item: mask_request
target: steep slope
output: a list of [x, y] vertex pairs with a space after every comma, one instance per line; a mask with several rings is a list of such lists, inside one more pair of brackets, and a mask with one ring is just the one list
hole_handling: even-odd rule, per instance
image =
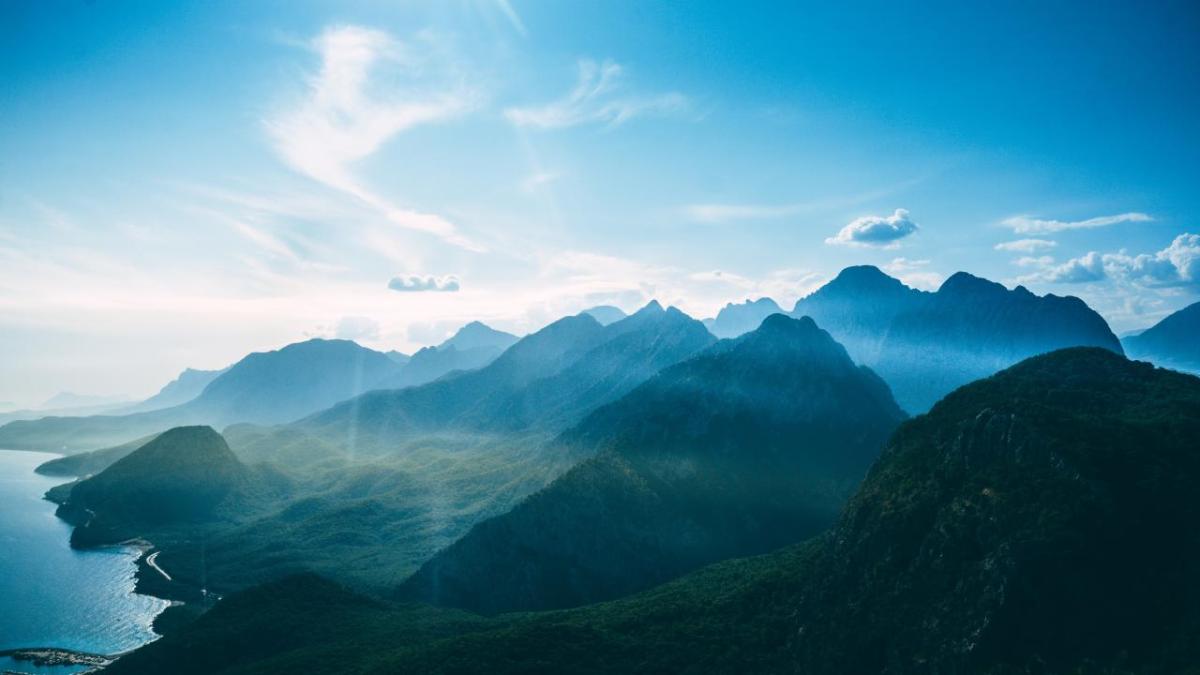
[[1010, 290], [999, 284], [961, 272], [950, 277], [934, 294], [916, 291], [871, 266], [849, 267], [828, 284], [797, 303], [792, 316], [810, 315], [844, 345], [855, 360], [872, 368], [887, 381], [900, 405], [910, 413], [922, 412], [956, 387], [989, 375], [1029, 357], [1070, 346], [1099, 346], [1122, 354], [1121, 346], [1104, 319], [1076, 297], [1037, 296], [1021, 286]]
[[97, 474], [76, 484], [59, 510], [59, 516], [78, 525], [72, 536], [72, 543], [91, 544], [114, 542], [142, 534], [149, 529], [180, 523], [201, 522], [214, 518], [221, 503], [235, 496], [247, 480], [246, 470], [232, 453], [221, 436], [209, 427], [196, 426], [170, 429]]
[[797, 321], [780, 314], [769, 317], [758, 330], [735, 341], [722, 342], [693, 359], [667, 369], [619, 401], [596, 411], [562, 438], [566, 444], [603, 449], [602, 454], [576, 467], [509, 513], [478, 525], [465, 537], [435, 557], [401, 587], [401, 596], [488, 613], [572, 606], [605, 599], [641, 589], [718, 559], [765, 551], [812, 535], [827, 526], [903, 415], [880, 379], [852, 363], [844, 349], [809, 319]]
[[1152, 327], [1138, 335], [1125, 338], [1122, 343], [1128, 355], [1132, 358], [1149, 361], [1162, 366], [1192, 372], [1200, 372], [1200, 301], [1170, 315]]
[[118, 445], [177, 426], [204, 424], [220, 427], [237, 422], [272, 424], [294, 420], [366, 391], [401, 367], [384, 354], [364, 348], [350, 341], [315, 339], [290, 345], [275, 351], [250, 354], [232, 366], [209, 384], [197, 398], [179, 406], [129, 415], [102, 415], [78, 418], [51, 417], [33, 421], [16, 421], [0, 427], [0, 446], [21, 449], [79, 451]]
[[771, 298], [761, 298], [753, 301], [749, 300], [739, 304], [729, 303], [719, 311], [716, 317], [705, 321], [706, 326], [717, 338], [732, 338], [757, 329], [764, 319], [771, 314], [784, 312]]
[[353, 435], [356, 446], [387, 448], [417, 433], [494, 433], [533, 432], [543, 435], [555, 433], [600, 405], [624, 394], [661, 368], [689, 357], [713, 341], [702, 325], [674, 309], [665, 310], [654, 301], [635, 314], [604, 327], [587, 314], [564, 318], [521, 340], [489, 365], [479, 370], [453, 375], [423, 386], [394, 391], [372, 391], [301, 422], [296, 426], [324, 438], [348, 438]]
[[959, 272], [948, 279], [937, 291], [893, 320], [873, 366], [891, 386], [902, 406], [911, 411], [923, 411], [952, 390], [971, 381], [989, 375], [1028, 357], [1071, 346], [1097, 346], [1122, 354], [1121, 345], [1102, 317], [1076, 297], [1038, 296], [1019, 286], [1011, 291], [1000, 284]]
[[99, 473], [121, 459], [153, 440], [156, 436], [151, 435], [122, 445], [60, 457], [43, 463], [35, 468], [36, 472], [43, 475], [52, 476], [83, 478]]
[[187, 368], [178, 377], [167, 384], [155, 395], [129, 407], [120, 409], [120, 414], [128, 414], [163, 409], [189, 402], [199, 396], [208, 385], [228, 369], [214, 370], [200, 370]]
[[1200, 659], [1200, 587], [1193, 572], [1200, 566], [1200, 507], [1194, 497], [1200, 484], [1200, 379], [1125, 360], [1107, 350], [1081, 347], [1038, 357], [954, 392], [925, 415], [902, 425], [833, 530], [804, 544], [752, 559], [727, 561], [634, 597], [564, 612], [513, 615], [486, 621], [417, 606], [386, 606], [309, 577], [298, 577], [227, 599], [183, 633], [146, 646], [115, 665], [113, 673], [275, 672], [301, 668], [322, 672], [661, 672], [871, 674], [945, 673], [1161, 675], [1192, 672]]
[[842, 270], [837, 277], [810, 295], [798, 301], [791, 314], [796, 317], [810, 316], [844, 346], [856, 362], [872, 365], [878, 361], [880, 348], [895, 318], [920, 306], [928, 294], [908, 287], [873, 266], [854, 266]]
[[393, 375], [380, 381], [376, 388], [383, 389], [395, 389], [423, 384], [430, 382], [456, 370], [473, 370], [486, 366], [518, 340], [516, 336], [493, 329], [479, 322], [472, 322], [460, 329], [454, 336], [437, 346], [424, 348], [409, 357], [403, 368]]
[[624, 318], [628, 315], [624, 311], [617, 307], [609, 305], [601, 305], [584, 310], [582, 313], [590, 315], [594, 318], [602, 325], [608, 325]]

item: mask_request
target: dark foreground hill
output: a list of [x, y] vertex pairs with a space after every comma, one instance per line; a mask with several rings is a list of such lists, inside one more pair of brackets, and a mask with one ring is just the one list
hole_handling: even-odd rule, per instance
[[1193, 672], [1200, 661], [1200, 502], [1200, 379], [1127, 360], [1103, 349], [1069, 349], [1033, 359], [953, 393], [927, 414], [902, 425], [833, 530], [802, 545], [755, 558], [720, 563], [661, 587], [625, 599], [573, 610], [482, 619], [462, 612], [366, 600], [313, 577], [297, 577], [228, 598], [191, 626], [117, 661], [112, 673], [422, 672], [461, 673], [640, 672], [813, 673], [1163, 674]]
[[798, 321], [776, 313], [743, 338], [717, 344], [699, 356], [665, 370], [617, 402], [598, 410], [564, 437], [565, 443], [602, 450], [508, 513], [477, 525], [468, 535], [429, 561], [401, 590], [401, 597], [488, 613], [575, 606], [629, 594], [720, 559], [763, 552], [807, 538], [828, 527], [903, 415], [883, 382], [869, 370], [854, 365], [843, 348], [808, 319]]
[[1138, 335], [1125, 338], [1122, 342], [1129, 356], [1136, 359], [1147, 360], [1162, 366], [1196, 373], [1200, 373], [1200, 301], [1169, 315], [1157, 324]]
[[249, 475], [219, 434], [210, 427], [176, 427], [163, 433], [94, 476], [81, 481], [72, 488], [65, 502], [60, 505], [59, 516], [77, 525], [71, 541], [83, 545], [110, 543], [145, 534], [160, 527], [208, 521], [217, 516], [218, 509], [237, 499], [247, 486]]

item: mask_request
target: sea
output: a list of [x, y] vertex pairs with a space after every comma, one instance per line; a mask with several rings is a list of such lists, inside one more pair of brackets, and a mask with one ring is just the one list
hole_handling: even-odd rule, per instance
[[[135, 562], [139, 554], [135, 548], [119, 547], [80, 551], [69, 546], [71, 527], [54, 515], [55, 505], [42, 497], [48, 489], [66, 479], [40, 476], [33, 469], [57, 455], [24, 451], [0, 450], [0, 651], [26, 647], [53, 647], [100, 654], [114, 654], [133, 649], [157, 638], [151, 627], [154, 618], [168, 605], [167, 601], [134, 593]], [[34, 667], [26, 662], [0, 656], [0, 672], [7, 670], [48, 675], [63, 675], [85, 670], [81, 667]]]

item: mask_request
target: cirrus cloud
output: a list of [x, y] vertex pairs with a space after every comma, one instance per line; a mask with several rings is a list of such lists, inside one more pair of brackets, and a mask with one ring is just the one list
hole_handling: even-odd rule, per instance
[[1032, 253], [1053, 248], [1057, 246], [1057, 242], [1050, 240], [1035, 238], [1028, 238], [1013, 241], [1005, 242], [995, 245], [994, 250], [1009, 252]]
[[563, 99], [539, 106], [509, 108], [503, 113], [513, 125], [548, 129], [563, 128], [586, 123], [604, 123], [614, 127], [638, 116], [666, 114], [686, 109], [688, 99], [676, 91], [647, 96], [626, 95], [621, 92], [623, 69], [620, 65], [610, 60], [598, 63], [588, 58], [578, 62], [578, 83]]
[[1098, 228], [1125, 222], [1148, 222], [1154, 220], [1150, 215], [1138, 212], [1130, 212], [1114, 215], [1102, 216], [1076, 221], [1067, 221], [1035, 218], [1027, 215], [1019, 215], [1005, 219], [1002, 224], [1011, 228], [1016, 234], [1041, 234], [1052, 233], [1070, 230]]
[[843, 227], [836, 236], [825, 239], [825, 244], [892, 248], [898, 246], [899, 240], [918, 232], [919, 226], [911, 219], [908, 210], [897, 208], [891, 216], [866, 216], [855, 219]]
[[438, 292], [456, 292], [460, 290], [459, 280], [453, 276], [407, 275], [392, 278], [387, 285], [389, 289], [401, 292], [423, 292], [427, 291]]

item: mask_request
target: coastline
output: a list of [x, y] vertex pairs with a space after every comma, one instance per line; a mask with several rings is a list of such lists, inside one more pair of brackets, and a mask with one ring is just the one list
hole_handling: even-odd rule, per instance
[[[165, 603], [150, 619], [149, 631], [150, 639], [139, 645], [110, 653], [101, 653], [56, 646], [10, 646], [0, 650], [0, 657], [8, 660], [8, 667], [0, 667], [0, 671], [25, 675], [29, 672], [14, 664], [27, 664], [33, 668], [82, 667], [79, 673], [91, 673], [99, 671], [130, 651], [160, 639], [163, 634], [159, 627], [159, 619], [169, 610], [184, 604], [181, 600], [143, 589], [143, 569], [148, 569], [145, 564], [147, 558], [155, 549], [154, 543], [144, 539], [136, 538], [116, 543], [98, 546], [76, 547], [72, 543], [71, 547], [80, 550], [93, 550], [114, 549], [136, 554], [133, 558], [133, 586], [128, 593], [156, 599]], [[42, 478], [58, 478], [66, 481], [52, 486], [40, 497], [45, 501], [61, 506], [64, 488], [69, 488], [75, 480], [64, 476], [47, 476], [38, 472], [35, 467], [33, 472]], [[68, 532], [73, 532], [75, 524], [62, 517], [56, 512], [54, 518], [71, 526]], [[51, 458], [65, 456], [53, 451], [42, 451], [37, 453]], [[37, 452], [28, 449], [14, 448], [3, 448], [4, 451], [25, 452]]]

